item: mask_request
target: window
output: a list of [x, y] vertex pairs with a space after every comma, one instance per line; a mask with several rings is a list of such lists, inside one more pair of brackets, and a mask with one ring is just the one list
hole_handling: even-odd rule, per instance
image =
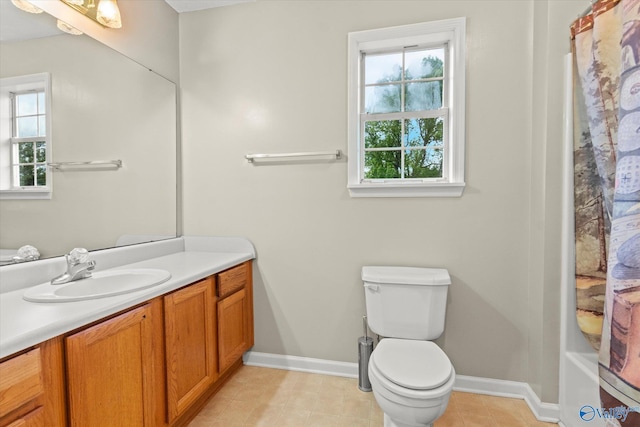
[[0, 199], [34, 199], [51, 198], [51, 178], [47, 164], [50, 160], [51, 146], [51, 125], [50, 80], [49, 73], [0, 79], [1, 130], [0, 141]]
[[12, 187], [27, 188], [46, 187], [47, 166], [46, 161], [46, 118], [45, 95], [44, 90], [33, 90], [11, 94], [12, 108], [13, 137], [11, 138], [12, 146]]
[[420, 197], [431, 196], [452, 197], [461, 195], [464, 188], [464, 61], [465, 18], [359, 32], [349, 33], [349, 189], [352, 197]]

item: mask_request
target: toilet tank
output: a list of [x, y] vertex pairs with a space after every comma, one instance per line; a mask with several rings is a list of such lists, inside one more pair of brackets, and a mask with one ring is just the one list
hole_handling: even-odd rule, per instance
[[447, 270], [439, 268], [396, 267], [384, 266], [364, 266], [362, 270], [362, 279], [364, 283], [367, 320], [370, 329], [379, 336], [421, 340], [432, 340], [437, 338], [444, 332], [447, 293], [451, 280]]

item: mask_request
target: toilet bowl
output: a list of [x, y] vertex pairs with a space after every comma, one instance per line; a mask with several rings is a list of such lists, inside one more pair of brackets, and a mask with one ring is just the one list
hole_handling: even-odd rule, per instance
[[370, 356], [368, 373], [375, 399], [384, 413], [384, 427], [428, 427], [445, 412], [455, 379], [455, 371], [445, 353], [434, 342], [389, 338], [384, 338]]

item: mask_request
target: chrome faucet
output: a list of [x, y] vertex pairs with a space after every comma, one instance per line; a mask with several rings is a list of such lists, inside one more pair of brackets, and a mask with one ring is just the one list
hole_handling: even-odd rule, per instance
[[67, 271], [51, 280], [51, 285], [59, 285], [91, 277], [92, 272], [95, 268], [96, 264], [95, 260], [88, 260], [88, 253], [86, 249], [80, 248], [76, 248], [66, 255], [65, 256], [67, 264]]

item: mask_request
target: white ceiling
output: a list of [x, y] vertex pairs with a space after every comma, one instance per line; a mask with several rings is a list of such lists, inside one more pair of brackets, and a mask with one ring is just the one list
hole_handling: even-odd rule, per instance
[[164, 0], [174, 9], [180, 13], [200, 10], [224, 6], [233, 5], [241, 3], [256, 1], [257, 0]]

